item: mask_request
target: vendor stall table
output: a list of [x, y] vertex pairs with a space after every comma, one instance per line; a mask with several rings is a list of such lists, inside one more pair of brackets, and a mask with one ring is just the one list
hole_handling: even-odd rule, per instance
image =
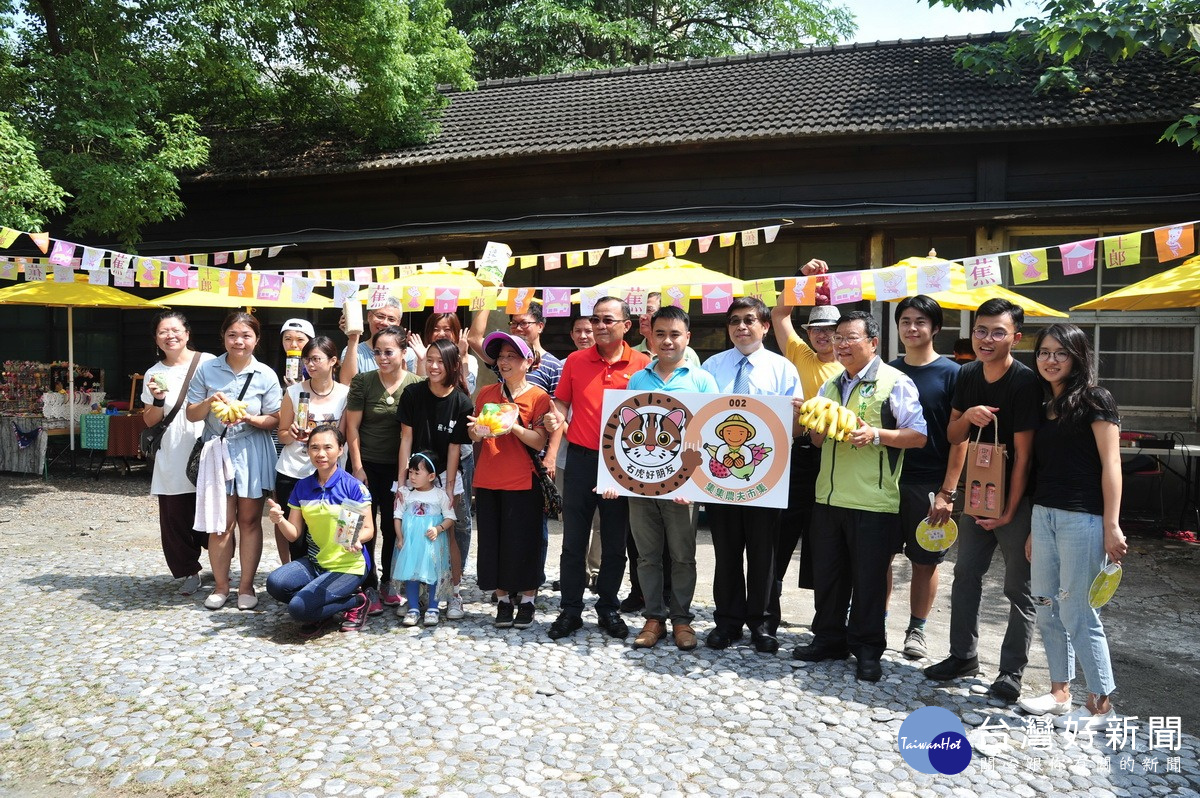
[[[0, 416], [0, 471], [48, 475], [50, 465], [65, 452], [69, 451], [69, 433], [68, 422], [64, 419], [52, 419], [39, 416]], [[51, 447], [51, 439], [55, 439], [55, 445]]]
[[[146, 426], [140, 414], [86, 414], [81, 417], [81, 447], [92, 452], [103, 451], [104, 455], [95, 470], [94, 476], [98, 479], [101, 470], [109, 458], [120, 459], [127, 474], [130, 469], [130, 460], [142, 456], [139, 450], [141, 430]], [[90, 454], [88, 467], [90, 468], [94, 458]]]

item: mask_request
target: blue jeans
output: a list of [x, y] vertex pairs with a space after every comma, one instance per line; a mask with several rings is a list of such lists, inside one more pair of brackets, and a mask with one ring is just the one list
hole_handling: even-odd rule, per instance
[[1074, 675], [1076, 657], [1081, 667], [1090, 693], [1106, 696], [1115, 690], [1108, 645], [1098, 611], [1090, 606], [1087, 595], [1092, 582], [1105, 564], [1103, 522], [1102, 516], [1034, 505], [1032, 519], [1032, 592], [1037, 614], [1037, 623], [1045, 649], [1052, 682], [1068, 683]]
[[359, 603], [358, 590], [365, 580], [367, 575], [331, 572], [320, 569], [308, 556], [284, 565], [269, 574], [266, 583], [266, 590], [273, 598], [288, 605], [288, 611], [292, 618], [300, 622], [317, 622], [350, 609]]

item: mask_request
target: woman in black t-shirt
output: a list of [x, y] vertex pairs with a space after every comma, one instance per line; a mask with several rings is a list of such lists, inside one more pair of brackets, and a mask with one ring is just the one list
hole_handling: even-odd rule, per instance
[[[1089, 587], [1108, 559], [1118, 565], [1128, 549], [1119, 522], [1122, 478], [1119, 448], [1119, 417], [1115, 400], [1107, 390], [1097, 386], [1093, 352], [1086, 334], [1073, 324], [1053, 324], [1038, 333], [1035, 350], [1039, 380], [1050, 392], [1042, 423], [1034, 437], [1038, 481], [1033, 500], [1032, 533], [1027, 548], [1032, 574], [1031, 588], [1050, 671], [1051, 693], [1038, 697], [1017, 702], [1030, 715], [1056, 714], [1055, 726], [1073, 731], [1102, 730], [1114, 715], [1109, 697], [1115, 689], [1108, 645], [1098, 611], [1089, 605]], [[1078, 658], [1090, 694], [1085, 704], [1072, 711], [1069, 687]]]
[[460, 470], [460, 445], [469, 442], [467, 417], [473, 410], [460, 365], [460, 350], [450, 339], [438, 339], [429, 345], [425, 357], [427, 380], [407, 387], [400, 398], [397, 414], [401, 427], [400, 462], [404, 464], [399, 473], [406, 474], [408, 459], [412, 453], [427, 450], [435, 453], [439, 462], [447, 464], [442, 476], [442, 483], [459, 520], [455, 524], [455, 533], [450, 537], [451, 567], [454, 592], [447, 604], [447, 619], [455, 620], [463, 618], [462, 600], [459, 590], [463, 568], [469, 549], [471, 528], [462, 519], [470, 519], [469, 500]]

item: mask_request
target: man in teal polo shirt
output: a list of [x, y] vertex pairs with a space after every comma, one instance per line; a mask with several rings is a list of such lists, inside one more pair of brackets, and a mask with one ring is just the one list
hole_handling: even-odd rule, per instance
[[[690, 609], [696, 582], [696, 516], [689, 501], [630, 497], [629, 502], [630, 529], [638, 550], [637, 573], [645, 598], [645, 625], [633, 642], [635, 648], [650, 648], [666, 635], [665, 624], [669, 611], [674, 641], [679, 650], [691, 650], [697, 647]], [[628, 390], [669, 392], [717, 393], [715, 379], [701, 368], [688, 366], [685, 361], [690, 341], [690, 320], [687, 313], [674, 305], [656, 310], [651, 323], [652, 335], [657, 358], [629, 380]], [[670, 558], [670, 577], [669, 602], [664, 602], [664, 546]]]
[[843, 659], [852, 652], [857, 658], [857, 679], [875, 682], [882, 677], [880, 659], [886, 647], [885, 614], [888, 569], [899, 538], [900, 473], [905, 449], [924, 447], [927, 428], [915, 383], [900, 371], [883, 363], [877, 355], [879, 324], [872, 315], [858, 310], [840, 317], [832, 343], [845, 372], [824, 384], [821, 394], [850, 409], [858, 416], [858, 428], [843, 442], [812, 432], [813, 444], [821, 448], [821, 466], [816, 485], [816, 498], [811, 529], [816, 611], [812, 626], [814, 641], [793, 651], [795, 658], [808, 661]]

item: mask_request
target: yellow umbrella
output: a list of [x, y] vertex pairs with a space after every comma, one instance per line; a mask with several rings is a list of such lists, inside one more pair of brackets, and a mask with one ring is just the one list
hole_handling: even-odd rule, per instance
[[[744, 296], [744, 282], [727, 274], [709, 269], [697, 263], [672, 256], [668, 256], [645, 264], [631, 271], [598, 284], [595, 288], [606, 288], [612, 295], [636, 286], [652, 292], [661, 290], [663, 286], [689, 286], [689, 299], [702, 299], [702, 285], [731, 283], [733, 296]], [[579, 293], [572, 295], [572, 301], [579, 302]]]
[[[965, 269], [963, 265], [935, 257], [911, 257], [897, 262], [894, 267], [903, 267], [907, 268], [906, 296], [917, 295], [917, 272], [920, 267], [948, 264], [950, 272], [950, 289], [928, 295], [936, 301], [945, 309], [974, 310], [989, 299], [998, 298], [1005, 299], [1021, 307], [1027, 315], [1034, 316], [1068, 318], [1069, 315], [998, 285], [993, 285], [975, 289], [966, 289]], [[863, 280], [863, 298], [874, 300], [876, 296], [874, 279], [869, 273]]]
[[[434, 266], [420, 269], [416, 273], [393, 280], [386, 284], [390, 293], [400, 298], [403, 307], [408, 294], [406, 289], [415, 288], [424, 292], [423, 305], [432, 305], [435, 299], [433, 289], [458, 289], [458, 304], [462, 306], [470, 306], [471, 297], [479, 295], [484, 287], [472, 272], [465, 268], [456, 268], [444, 261]], [[364, 303], [369, 298], [364, 290], [360, 295]]]
[[221, 292], [213, 293], [194, 288], [183, 290], [152, 300], [154, 305], [162, 307], [192, 307], [233, 309], [242, 307], [297, 308], [314, 310], [330, 308], [333, 304], [331, 299], [312, 292], [307, 303], [294, 303], [285, 291], [276, 301], [256, 299], [260, 274], [251, 274], [251, 291], [255, 296], [249, 298], [229, 295], [225, 276], [226, 272], [222, 272]]
[[1144, 310], [1200, 307], [1200, 255], [1186, 261], [1179, 266], [1071, 308], [1073, 310]]
[[[68, 387], [70, 394], [74, 396], [73, 308], [78, 307], [94, 307], [118, 309], [156, 309], [155, 305], [134, 295], [106, 285], [91, 285], [86, 275], [76, 275], [73, 283], [63, 283], [51, 281], [21, 283], [0, 290], [0, 305], [15, 304], [66, 308], [68, 325]], [[75, 448], [74, 429], [75, 425], [74, 402], [71, 402], [69, 435], [71, 451]]]

